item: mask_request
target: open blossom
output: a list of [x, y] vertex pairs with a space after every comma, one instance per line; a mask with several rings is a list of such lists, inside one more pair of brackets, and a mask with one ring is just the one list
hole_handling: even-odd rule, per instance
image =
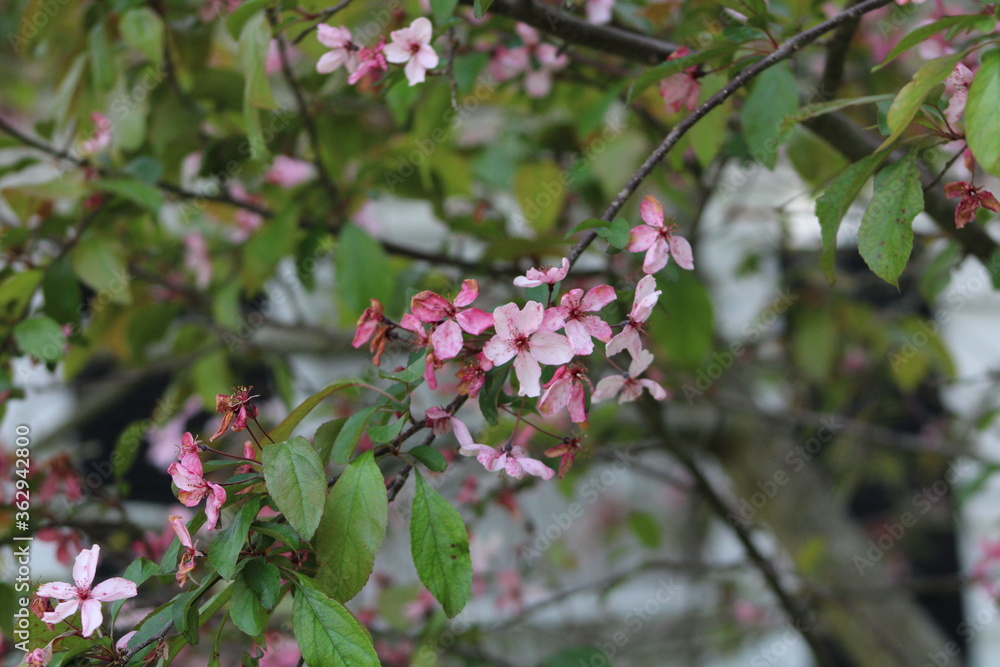
[[544, 415], [550, 415], [567, 406], [571, 420], [575, 423], [582, 423], [587, 421], [586, 407], [586, 388], [592, 386], [590, 381], [586, 374], [586, 368], [579, 364], [573, 364], [559, 367], [550, 381], [544, 385], [545, 391], [538, 402], [538, 409]]
[[581, 289], [573, 289], [561, 297], [561, 305], [546, 310], [546, 327], [556, 331], [561, 326], [565, 332], [575, 355], [589, 355], [594, 349], [592, 337], [606, 343], [611, 339], [613, 333], [610, 326], [598, 316], [586, 314], [597, 312], [616, 299], [615, 289], [608, 285], [600, 285], [585, 292]]
[[544, 316], [544, 309], [541, 303], [530, 301], [521, 310], [513, 303], [495, 308], [494, 315], [496, 334], [483, 348], [483, 354], [495, 364], [500, 365], [514, 358], [514, 369], [520, 384], [518, 395], [534, 397], [542, 393], [539, 382], [541, 373], [540, 363], [550, 365], [559, 365], [569, 362], [574, 355], [566, 337], [551, 331], [540, 331]]
[[82, 551], [77, 555], [73, 570], [74, 584], [63, 582], [54, 582], [41, 585], [36, 593], [39, 598], [55, 598], [62, 601], [53, 611], [45, 613], [42, 619], [45, 623], [53, 624], [62, 621], [80, 610], [82, 624], [81, 631], [83, 637], [88, 637], [99, 627], [103, 620], [101, 603], [131, 598], [137, 595], [136, 583], [121, 577], [114, 577], [92, 587], [100, 551], [99, 545], [94, 545], [91, 549]]
[[606, 347], [606, 355], [611, 356], [624, 350], [628, 349], [633, 357], [638, 357], [642, 347], [640, 334], [644, 329], [644, 324], [649, 318], [661, 292], [656, 289], [655, 277], [648, 275], [639, 281], [637, 285], [633, 305], [622, 331], [611, 339]]
[[524, 45], [511, 49], [501, 47], [495, 52], [490, 66], [491, 72], [500, 82], [510, 79], [522, 72], [525, 74], [524, 80], [525, 92], [531, 97], [539, 98], [547, 96], [551, 89], [553, 73], [569, 65], [569, 58], [554, 45], [541, 42], [538, 32], [526, 24], [520, 23], [515, 28]]
[[640, 205], [640, 212], [644, 223], [631, 228], [628, 250], [634, 252], [646, 251], [643, 267], [643, 271], [648, 274], [656, 273], [665, 267], [671, 255], [682, 268], [689, 270], [694, 269], [692, 249], [686, 239], [672, 234], [677, 227], [672, 224], [665, 224], [662, 204], [652, 196], [647, 196]]
[[415, 334], [417, 339], [415, 344], [417, 348], [426, 348], [424, 378], [430, 389], [436, 389], [438, 385], [435, 373], [437, 369], [443, 366], [443, 360], [439, 358], [430, 335], [426, 331], [422, 322], [410, 313], [405, 313], [400, 321], [399, 326]]
[[476, 336], [493, 326], [493, 316], [477, 308], [467, 307], [478, 297], [478, 284], [475, 280], [469, 279], [463, 282], [460, 292], [452, 302], [429, 290], [422, 291], [411, 299], [411, 309], [413, 314], [419, 321], [427, 323], [439, 323], [431, 334], [431, 338], [437, 358], [444, 360], [453, 358], [462, 350], [462, 331]]
[[612, 17], [612, 11], [616, 0], [587, 0], [586, 5], [586, 15], [589, 22], [596, 24], [604, 24], [609, 23]]
[[111, 143], [111, 122], [109, 118], [100, 112], [93, 112], [90, 116], [95, 128], [91, 137], [80, 144], [80, 152], [85, 155], [90, 155], [101, 151], [109, 147]]
[[981, 207], [996, 212], [1000, 212], [1000, 203], [994, 195], [982, 187], [976, 187], [972, 184], [964, 181], [950, 182], [944, 186], [944, 192], [949, 199], [962, 197], [955, 211], [955, 219], [956, 227], [960, 229], [975, 219], [976, 211]]
[[426, 70], [436, 67], [439, 61], [439, 57], [430, 45], [433, 30], [431, 22], [426, 17], [421, 17], [414, 20], [409, 27], [394, 31], [390, 33], [391, 43], [385, 46], [384, 52], [386, 61], [393, 63], [406, 63], [404, 70], [410, 86], [424, 82]]
[[520, 479], [526, 474], [537, 476], [547, 480], [553, 477], [554, 471], [540, 461], [527, 457], [526, 450], [509, 442], [496, 448], [474, 442], [461, 446], [460, 453], [468, 456], [475, 455], [477, 460], [490, 472], [504, 471], [510, 476], [516, 479]]
[[348, 83], [353, 85], [372, 72], [385, 71], [387, 68], [386, 58], [384, 53], [385, 45], [385, 41], [383, 37], [375, 47], [364, 47], [359, 50], [358, 55], [358, 63], [357, 68], [348, 78]]
[[181, 554], [176, 575], [176, 580], [180, 586], [184, 586], [190, 573], [195, 567], [195, 558], [205, 555], [197, 549], [197, 542], [193, 543], [191, 536], [185, 523], [182, 517], [178, 515], [170, 515], [168, 518], [170, 524], [177, 536], [184, 550]]
[[946, 89], [950, 90], [951, 96], [944, 114], [950, 124], [954, 126], [963, 115], [967, 100], [969, 90], [975, 74], [962, 63], [958, 63], [951, 74], [946, 79]]
[[458, 388], [458, 393], [467, 395], [471, 398], [477, 397], [485, 382], [486, 376], [486, 372], [493, 368], [493, 363], [481, 353], [480, 353], [463, 367], [456, 375], [460, 382]]
[[217, 394], [216, 401], [217, 412], [223, 415], [222, 422], [216, 433], [211, 436], [210, 441], [214, 441], [223, 435], [230, 426], [233, 432], [238, 432], [246, 429], [246, 423], [248, 419], [255, 419], [259, 412], [258, 408], [249, 402], [258, 396], [248, 394], [252, 387], [245, 387], [241, 386], [236, 388], [232, 394]]
[[269, 183], [275, 184], [283, 188], [291, 188], [313, 179], [316, 173], [315, 167], [312, 163], [283, 155], [277, 155], [265, 176], [265, 180]]
[[619, 394], [619, 403], [634, 401], [640, 396], [644, 388], [657, 400], [666, 399], [668, 394], [665, 389], [655, 381], [638, 377], [649, 367], [653, 360], [653, 354], [646, 350], [640, 350], [630, 364], [627, 375], [614, 375], [601, 380], [594, 391], [593, 398], [595, 402], [605, 400]]
[[[682, 107], [686, 107], [689, 111], [693, 111], [697, 106], [699, 97], [700, 85], [695, 75], [697, 67], [693, 66], [660, 80], [660, 93], [668, 110], [674, 113], [678, 112]], [[689, 54], [689, 48], [681, 47], [669, 55], [668, 60], [678, 59]]]
[[527, 271], [525, 276], [517, 276], [512, 283], [516, 286], [528, 288], [535, 287], [545, 284], [553, 285], [564, 279], [568, 273], [570, 268], [570, 264], [568, 258], [563, 258], [559, 267], [550, 267], [532, 268]]
[[215, 528], [218, 522], [219, 512], [226, 499], [226, 492], [223, 487], [204, 478], [203, 467], [199, 457], [187, 456], [169, 466], [167, 471], [171, 476], [174, 483], [179, 489], [178, 497], [181, 503], [188, 507], [192, 507], [199, 504], [201, 500], [207, 497], [206, 508], [207, 525], [210, 530]]
[[332, 50], [324, 55], [317, 61], [316, 69], [318, 73], [328, 74], [343, 66], [348, 73], [352, 74], [357, 70], [359, 65], [358, 46], [354, 44], [350, 30], [341, 26], [330, 26], [321, 22], [317, 27], [317, 38], [325, 46]]

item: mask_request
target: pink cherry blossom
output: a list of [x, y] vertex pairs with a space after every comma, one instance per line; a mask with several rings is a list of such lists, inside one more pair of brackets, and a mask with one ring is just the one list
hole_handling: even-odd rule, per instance
[[514, 279], [513, 285], [526, 288], [539, 286], [543, 284], [548, 284], [552, 285], [564, 279], [568, 273], [570, 266], [568, 258], [563, 258], [559, 267], [545, 267], [528, 269], [525, 276], [519, 276]]
[[197, 543], [193, 542], [188, 529], [182, 517], [178, 515], [169, 515], [168, 521], [175, 532], [184, 550], [181, 554], [176, 575], [175, 576], [177, 582], [180, 586], [184, 586], [190, 573], [195, 567], [195, 558], [205, 555], [197, 549]]
[[567, 363], [574, 355], [566, 337], [551, 331], [540, 330], [544, 317], [544, 309], [541, 303], [530, 301], [520, 311], [514, 303], [498, 307], [494, 312], [496, 335], [483, 347], [483, 354], [495, 364], [500, 365], [514, 358], [514, 369], [520, 384], [518, 395], [534, 397], [541, 393], [539, 382], [541, 373], [540, 364], [557, 365]]
[[367, 342], [375, 333], [377, 328], [382, 324], [383, 316], [383, 307], [377, 299], [371, 298], [369, 307], [364, 310], [357, 322], [357, 328], [352, 343], [353, 348], [359, 348]]
[[431, 22], [426, 17], [419, 17], [413, 21], [409, 27], [394, 31], [390, 33], [391, 43], [385, 46], [385, 57], [388, 62], [395, 63], [406, 63], [404, 70], [410, 86], [424, 82], [426, 70], [436, 67], [439, 61], [439, 57], [430, 45], [433, 30]]
[[640, 335], [644, 330], [644, 324], [650, 316], [659, 296], [662, 292], [656, 289], [655, 277], [648, 275], [641, 279], [637, 285], [632, 309], [626, 319], [626, 323], [622, 331], [611, 339], [606, 347], [606, 356], [611, 356], [624, 350], [628, 349], [633, 357], [638, 357], [642, 347]]
[[186, 235], [184, 239], [184, 245], [186, 251], [184, 261], [185, 267], [195, 275], [195, 284], [200, 289], [204, 289], [209, 286], [213, 272], [213, 267], [204, 236], [197, 231]]
[[137, 634], [137, 631], [133, 630], [121, 636], [115, 644], [116, 650], [123, 651], [127, 649], [129, 641]]
[[415, 317], [423, 323], [442, 323], [437, 325], [432, 333], [431, 338], [437, 358], [443, 360], [454, 358], [461, 351], [463, 343], [462, 332], [478, 335], [493, 326], [493, 316], [477, 308], [467, 307], [478, 297], [478, 284], [475, 280], [469, 279], [463, 282], [460, 292], [452, 303], [430, 290], [421, 291], [411, 299], [411, 309]]
[[964, 113], [970, 87], [974, 77], [974, 73], [962, 63], [958, 63], [944, 83], [951, 96], [944, 114], [948, 121], [952, 126], [956, 125]]
[[92, 112], [91, 119], [95, 128], [90, 138], [82, 142], [80, 146], [80, 152], [85, 155], [91, 155], [101, 151], [109, 147], [111, 143], [111, 122], [109, 118], [100, 112]]
[[593, 400], [598, 403], [619, 394], [619, 403], [634, 401], [640, 396], [644, 387], [657, 400], [664, 400], [668, 395], [665, 389], [653, 380], [637, 378], [649, 367], [653, 360], [653, 354], [646, 350], [640, 350], [638, 355], [634, 357], [629, 367], [628, 375], [615, 375], [602, 379], [598, 384], [593, 395]]
[[[581, 289], [573, 289], [561, 297], [561, 305], [546, 310], [547, 321], [558, 319], [563, 322], [562, 326], [575, 355], [590, 355], [593, 350], [592, 337], [606, 343], [612, 338], [612, 328], [598, 316], [585, 314], [599, 311], [617, 298], [614, 289], [608, 285], [599, 285], [586, 293]], [[557, 326], [551, 330], [558, 330]]]
[[438, 385], [436, 378], [435, 371], [443, 365], [443, 361], [437, 356], [431, 336], [427, 332], [422, 322], [410, 313], [405, 313], [400, 321], [399, 326], [417, 335], [416, 348], [426, 348], [424, 378], [430, 389], [436, 389]]
[[386, 58], [384, 54], [385, 44], [384, 37], [375, 47], [364, 47], [359, 50], [358, 55], [358, 63], [357, 68], [348, 78], [348, 83], [353, 85], [370, 73], [380, 71], [385, 71], [387, 68]]
[[265, 180], [269, 183], [275, 184], [283, 188], [292, 188], [315, 178], [316, 172], [315, 166], [309, 162], [284, 155], [277, 155], [265, 176]]
[[526, 48], [520, 47], [509, 49], [502, 46], [493, 51], [489, 66], [490, 73], [499, 82], [507, 81], [530, 69], [530, 55]]
[[46, 612], [41, 619], [46, 623], [59, 623], [81, 609], [82, 637], [90, 637], [103, 621], [101, 603], [131, 598], [137, 595], [137, 588], [135, 583], [121, 577], [114, 577], [92, 587], [100, 551], [99, 545], [94, 545], [90, 550], [83, 550], [77, 555], [73, 571], [74, 584], [63, 582], [46, 583], [39, 587], [37, 594], [39, 598], [55, 598], [63, 601], [51, 612]]
[[587, 376], [585, 367], [578, 363], [559, 367], [550, 381], [544, 385], [545, 391], [538, 402], [538, 409], [544, 415], [550, 415], [567, 406], [571, 420], [575, 423], [582, 423], [587, 421], [586, 407], [586, 387], [592, 388], [591, 382]]
[[510, 476], [516, 479], [520, 479], [526, 474], [537, 476], [547, 480], [554, 476], [554, 471], [540, 461], [527, 457], [526, 450], [509, 442], [497, 448], [475, 443], [470, 443], [461, 447], [460, 453], [468, 456], [475, 455], [480, 463], [489, 471], [493, 472], [504, 471]]
[[[695, 65], [661, 80], [660, 85], [660, 94], [664, 101], [668, 110], [674, 113], [678, 112], [682, 107], [686, 107], [689, 111], [693, 111], [697, 106], [700, 92], [700, 85], [695, 76], [697, 69]], [[668, 57], [668, 61], [680, 58], [689, 54], [689, 49], [681, 46]]]
[[612, 11], [615, 4], [615, 0], [587, 0], [586, 5], [586, 15], [589, 22], [596, 24], [605, 24], [610, 22], [612, 17]]
[[473, 398], [477, 397], [485, 382], [486, 376], [486, 372], [493, 368], [493, 363], [481, 353], [480, 353], [463, 367], [456, 375], [460, 382], [458, 388], [458, 392]]
[[551, 44], [542, 43], [537, 31], [525, 24], [519, 23], [515, 28], [522, 41], [522, 45], [514, 48], [499, 47], [494, 52], [489, 66], [491, 73], [497, 81], [507, 81], [522, 73], [525, 74], [524, 83], [526, 93], [531, 97], [539, 98], [547, 96], [551, 89], [553, 73], [566, 67], [569, 63], [568, 55], [559, 53], [558, 47]]
[[351, 30], [341, 26], [330, 26], [321, 22], [317, 27], [317, 38], [324, 45], [332, 50], [324, 55], [317, 61], [316, 69], [318, 73], [328, 74], [343, 66], [349, 75], [355, 73], [359, 66], [359, 48], [352, 40]]
[[48, 647], [35, 649], [25, 655], [23, 664], [27, 667], [45, 667], [52, 657], [52, 651], [51, 646], [46, 646]]
[[170, 465], [167, 471], [171, 476], [174, 483], [179, 489], [178, 498], [182, 504], [188, 507], [196, 506], [203, 499], [207, 497], [206, 506], [207, 527], [211, 530], [215, 528], [218, 522], [220, 509], [226, 500], [226, 492], [223, 487], [205, 479], [202, 464], [199, 457], [188, 457]]
[[956, 227], [960, 229], [975, 219], [976, 211], [981, 207], [996, 212], [1000, 212], [1000, 203], [994, 195], [981, 186], [977, 188], [974, 184], [963, 181], [950, 182], [944, 186], [944, 191], [948, 199], [962, 197], [955, 211], [955, 217]]
[[[246, 240], [263, 222], [263, 217], [257, 212], [243, 208], [239, 208], [234, 217], [237, 228], [230, 236], [233, 242], [240, 243]], [[228, 187], [230, 197], [237, 202], [263, 207], [264, 201], [258, 194], [249, 194], [244, 185], [237, 181], [232, 181]]]
[[689, 243], [683, 237], [673, 235], [676, 225], [665, 224], [662, 204], [652, 196], [646, 196], [640, 207], [641, 216], [645, 224], [637, 225], [631, 229], [627, 250], [634, 252], [647, 251], [643, 264], [643, 271], [648, 274], [653, 274], [664, 268], [672, 256], [681, 268], [690, 270], [694, 268], [692, 251]]

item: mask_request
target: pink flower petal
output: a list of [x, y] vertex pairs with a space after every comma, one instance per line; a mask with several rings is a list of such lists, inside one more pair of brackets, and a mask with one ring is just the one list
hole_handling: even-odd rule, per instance
[[517, 329], [519, 310], [516, 304], [510, 303], [496, 308], [493, 313], [496, 337], [505, 340], [509, 340], [513, 338]]
[[596, 316], [588, 316], [581, 319], [580, 321], [589, 335], [601, 341], [606, 343], [611, 339], [613, 332], [609, 324]]
[[100, 601], [96, 599], [87, 599], [82, 602], [81, 607], [81, 619], [82, 623], [81, 632], [83, 637], [88, 637], [101, 625], [103, 618]]
[[411, 39], [418, 41], [424, 44], [429, 44], [433, 33], [433, 29], [430, 20], [424, 17], [419, 17], [412, 22], [409, 29]]
[[648, 274], [654, 274], [663, 269], [669, 261], [669, 247], [666, 241], [661, 238], [657, 239], [647, 252], [643, 264], [643, 271]]
[[441, 296], [429, 290], [425, 290], [415, 295], [411, 300], [411, 310], [414, 316], [422, 322], [431, 323], [440, 321], [448, 316], [452, 308], [451, 303]]
[[226, 499], [226, 492], [224, 488], [217, 484], [211, 482], [207, 482], [208, 487], [211, 491], [208, 495], [208, 499], [206, 503], [206, 516], [207, 518], [206, 525], [209, 530], [214, 529], [217, 525], [219, 517], [219, 512]]
[[[514, 360], [514, 369], [520, 385], [518, 395], [523, 396], [536, 397], [540, 395], [541, 391], [539, 383], [541, 372], [539, 364], [535, 357], [523, 352], [517, 354]], [[565, 361], [572, 357], [572, 353]]]
[[667, 398], [668, 393], [661, 385], [654, 381], [649, 379], [641, 379], [639, 383], [646, 388], [655, 399], [660, 400]]
[[644, 222], [653, 227], [660, 228], [664, 228], [664, 216], [662, 204], [655, 198], [651, 196], [645, 197], [640, 206], [640, 215]]
[[637, 333], [633, 327], [627, 325], [621, 332], [613, 337], [606, 345], [606, 355], [610, 357], [627, 349], [638, 348], [641, 344]]
[[[400, 63], [407, 62], [410, 58], [411, 55], [408, 49], [403, 45], [394, 41], [386, 45], [383, 50], [383, 54], [388, 62], [393, 63]], [[395, 33], [392, 33], [393, 38], [395, 39]]]
[[58, 623], [75, 613], [79, 607], [80, 601], [78, 597], [75, 597], [57, 605], [53, 611], [44, 613], [42, 619], [44, 622], [52, 624]]
[[78, 589], [86, 590], [89, 589], [95, 575], [100, 551], [99, 545], [94, 545], [90, 550], [83, 550], [76, 556], [73, 572], [73, 577]]
[[502, 365], [514, 357], [517, 352], [516, 348], [511, 344], [510, 340], [501, 338], [499, 333], [484, 345], [483, 352], [484, 356], [495, 365]]
[[672, 236], [669, 243], [671, 255], [680, 266], [687, 270], [693, 270], [694, 268], [692, 248], [687, 240], [678, 236]]
[[543, 463], [535, 459], [524, 457], [516, 459], [525, 473], [547, 480], [551, 479], [554, 475], [554, 471]]
[[576, 355], [588, 355], [592, 353], [594, 346], [592, 339], [586, 328], [580, 321], [572, 320], [565, 323], [565, 333], [570, 345], [571, 351]]
[[626, 379], [623, 375], [614, 375], [605, 378], [598, 382], [591, 399], [595, 402], [606, 400], [615, 396], [621, 390], [625, 383]]
[[91, 597], [102, 602], [107, 602], [130, 598], [137, 595], [137, 585], [133, 582], [122, 577], [115, 577], [106, 580], [95, 586], [91, 592]]
[[529, 347], [531, 354], [538, 362], [549, 365], [557, 365], [569, 362], [574, 355], [568, 339], [562, 335], [546, 331], [539, 331], [533, 335], [529, 342]]
[[55, 598], [61, 600], [69, 600], [77, 597], [77, 590], [75, 586], [66, 582], [53, 582], [41, 585], [37, 591], [38, 597], [47, 598]]
[[605, 284], [593, 288], [588, 291], [582, 300], [583, 309], [587, 311], [597, 311], [602, 309], [616, 299], [616, 294], [614, 288]]
[[494, 326], [494, 316], [477, 308], [468, 308], [456, 314], [456, 319], [460, 327], [467, 333], [474, 335], [478, 335], [490, 328]]
[[188, 529], [182, 517], [178, 515], [170, 515], [168, 518], [169, 523], [177, 535], [181, 545], [190, 548], [193, 546], [191, 537]]
[[413, 86], [424, 82], [426, 77], [426, 69], [417, 58], [412, 58], [405, 64], [404, 71], [410, 86]]
[[479, 289], [477, 281], [473, 279], [465, 279], [463, 283], [458, 295], [455, 297], [454, 304], [457, 307], [464, 307], [469, 305], [478, 297]]
[[458, 355], [462, 348], [463, 344], [462, 331], [458, 323], [453, 320], [449, 320], [440, 324], [431, 335], [435, 356], [440, 360], [444, 360], [451, 359]]
[[659, 238], [659, 234], [657, 230], [650, 226], [645, 224], [641, 224], [631, 228], [629, 242], [625, 249], [631, 252], [640, 252], [648, 250]]

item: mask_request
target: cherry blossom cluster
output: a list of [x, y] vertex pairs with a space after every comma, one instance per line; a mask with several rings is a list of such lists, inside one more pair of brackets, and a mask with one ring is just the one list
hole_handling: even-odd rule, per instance
[[432, 24], [427, 18], [421, 17], [414, 20], [410, 26], [390, 33], [390, 43], [386, 44], [384, 36], [376, 45], [369, 47], [361, 46], [355, 43], [351, 32], [347, 27], [318, 24], [318, 40], [331, 50], [320, 58], [316, 66], [318, 73], [329, 74], [342, 67], [349, 73], [348, 83], [353, 85], [370, 73], [388, 70], [387, 63], [404, 64], [404, 71], [410, 86], [425, 82], [426, 71], [438, 65], [439, 57], [430, 44], [433, 36]]
[[[460, 393], [476, 398], [485, 383], [487, 371], [511, 362], [519, 396], [537, 399], [537, 411], [547, 417], [565, 409], [573, 423], [587, 423], [587, 394], [596, 402], [618, 397], [620, 403], [637, 400], [644, 390], [660, 401], [669, 395], [659, 383], [642, 377], [653, 361], [653, 354], [643, 347], [642, 334], [661, 293], [652, 274], [664, 268], [672, 257], [682, 269], [694, 269], [690, 244], [675, 233], [676, 226], [666, 221], [661, 203], [650, 195], [639, 208], [643, 223], [632, 228], [627, 250], [645, 253], [643, 269], [646, 274], [637, 284], [631, 309], [617, 332], [599, 313], [618, 298], [613, 287], [603, 284], [585, 290], [577, 287], [562, 294], [554, 306], [556, 286], [567, 277], [572, 263], [564, 257], [559, 266], [532, 268], [512, 282], [522, 288], [548, 287], [548, 305], [532, 299], [520, 306], [513, 302], [499, 305], [490, 314], [471, 305], [480, 296], [477, 281], [467, 278], [453, 300], [426, 289], [411, 298], [410, 309], [396, 324], [384, 316], [382, 306], [375, 298], [359, 319], [353, 345], [356, 349], [368, 343], [377, 365], [389, 340], [397, 336], [396, 328], [407, 331], [415, 348], [424, 351], [424, 379], [432, 390], [438, 387], [436, 373], [448, 360], [465, 360], [465, 367], [458, 373]], [[509, 443], [498, 448], [474, 443], [467, 426], [439, 407], [430, 409], [425, 417], [437, 434], [454, 430], [464, 455], [474, 455], [490, 471], [503, 470], [518, 479], [525, 473], [549, 478], [553, 471], [527, 456], [523, 448]], [[594, 387], [580, 358], [593, 354], [596, 341], [603, 343], [606, 358], [627, 351], [630, 357], [627, 372], [604, 378]], [[548, 453], [571, 464], [577, 448], [572, 437]], [[556, 366], [555, 373], [543, 385], [542, 366]]]

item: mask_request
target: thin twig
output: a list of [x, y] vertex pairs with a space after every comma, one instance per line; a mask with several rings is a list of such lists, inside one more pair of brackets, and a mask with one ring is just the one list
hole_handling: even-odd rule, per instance
[[349, 5], [353, 0], [342, 0], [341, 2], [334, 6], [320, 12], [320, 18], [316, 23], [302, 32], [293, 40], [292, 44], [298, 44], [315, 29], [316, 29], [318, 25], [327, 21], [334, 15]]

